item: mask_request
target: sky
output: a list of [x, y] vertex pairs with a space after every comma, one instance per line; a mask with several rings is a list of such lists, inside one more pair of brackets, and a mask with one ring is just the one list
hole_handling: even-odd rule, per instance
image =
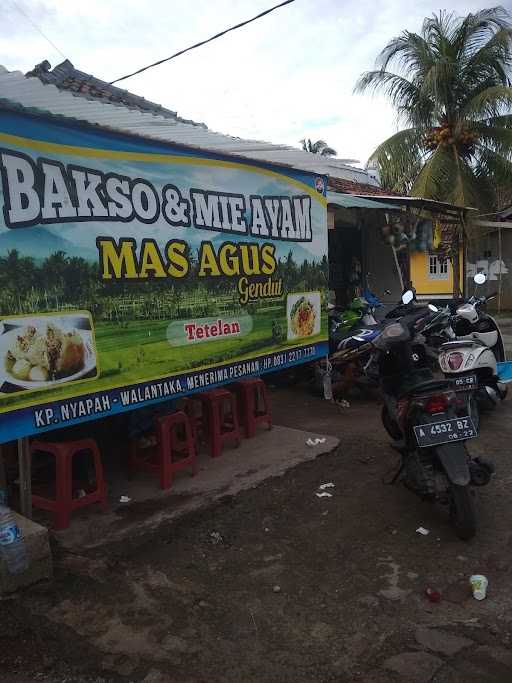
[[[481, 0], [458, 0], [405, 2], [401, 0], [297, 0], [258, 21], [194, 51], [123, 82], [120, 86], [177, 112], [182, 117], [206, 123], [210, 129], [239, 137], [299, 146], [301, 138], [322, 139], [337, 150], [339, 158], [354, 159], [364, 164], [377, 145], [398, 129], [394, 113], [384, 98], [353, 94], [354, 83], [362, 72], [373, 68], [379, 51], [402, 30], [419, 31], [424, 17], [443, 9], [462, 14], [498, 4]], [[204, 39], [277, 4], [277, 0], [123, 0], [0, 0], [0, 64], [11, 70], [27, 71], [46, 58], [54, 67], [66, 57], [79, 69], [110, 81]], [[33, 27], [33, 23], [50, 39], [62, 55]]]

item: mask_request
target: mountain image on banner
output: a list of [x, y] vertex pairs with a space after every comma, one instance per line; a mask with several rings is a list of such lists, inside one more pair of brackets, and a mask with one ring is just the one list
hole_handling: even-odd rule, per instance
[[37, 260], [42, 260], [59, 251], [65, 252], [66, 255], [72, 257], [81, 257], [89, 261], [93, 261], [97, 260], [97, 254], [94, 250], [76, 245], [66, 239], [59, 236], [42, 227], [34, 227], [30, 228], [24, 228], [12, 229], [0, 232], [0, 256], [6, 256], [11, 250], [16, 250], [24, 257], [31, 257]]

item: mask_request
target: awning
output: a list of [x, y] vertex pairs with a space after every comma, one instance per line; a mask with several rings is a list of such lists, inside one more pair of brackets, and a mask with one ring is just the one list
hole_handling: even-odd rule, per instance
[[[386, 204], [389, 208], [390, 203], [396, 206], [394, 207], [407, 206], [422, 210], [423, 209], [429, 211], [448, 214], [453, 213], [459, 213], [462, 211], [478, 211], [475, 208], [462, 206], [436, 200], [420, 197], [393, 196], [380, 195], [371, 197], [371, 201], [378, 203]], [[359, 195], [360, 198], [367, 200], [367, 195]]]
[[334, 205], [343, 208], [379, 209], [380, 210], [397, 210], [397, 206], [383, 202], [379, 202], [349, 194], [345, 194], [336, 192], [327, 192], [327, 201], [329, 205]]

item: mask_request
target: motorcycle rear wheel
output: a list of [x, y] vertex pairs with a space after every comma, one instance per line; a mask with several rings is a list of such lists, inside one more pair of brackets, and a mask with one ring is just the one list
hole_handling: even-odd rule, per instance
[[469, 540], [475, 536], [477, 529], [477, 518], [475, 502], [475, 492], [470, 485], [466, 485], [462, 486], [454, 484], [450, 484], [450, 514], [457, 536], [462, 540]]

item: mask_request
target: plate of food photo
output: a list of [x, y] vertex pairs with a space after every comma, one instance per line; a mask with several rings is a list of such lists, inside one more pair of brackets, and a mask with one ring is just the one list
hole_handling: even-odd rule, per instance
[[321, 319], [320, 292], [293, 293], [287, 297], [287, 308], [288, 340], [307, 337], [317, 335], [320, 331]]
[[3, 322], [4, 333], [0, 335], [0, 368], [3, 372], [3, 380], [14, 386], [25, 389], [47, 388], [64, 383], [78, 380], [92, 372], [96, 367], [96, 359], [92, 334], [89, 321], [86, 317], [89, 329], [78, 329], [71, 324], [77, 320], [76, 316], [68, 321], [65, 317], [48, 317], [32, 318], [27, 325], [16, 319]]

